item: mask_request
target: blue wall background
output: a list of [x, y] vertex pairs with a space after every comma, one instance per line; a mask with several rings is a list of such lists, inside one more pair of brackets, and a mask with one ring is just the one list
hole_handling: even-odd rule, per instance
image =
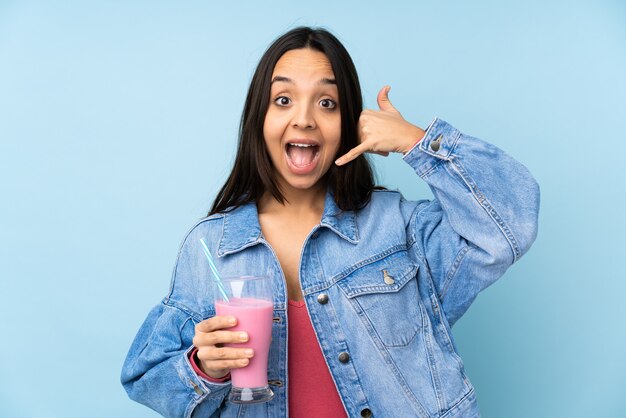
[[[234, 2], [229, 6], [206, 1], [45, 2], [0, 0], [0, 339], [0, 417], [155, 417], [153, 412], [127, 399], [118, 379], [127, 348], [148, 311], [167, 291], [178, 247], [187, 229], [206, 212], [233, 159], [238, 123], [248, 83], [260, 55], [275, 37], [299, 24], [327, 26], [345, 43], [359, 70], [367, 107], [376, 108], [376, 93], [385, 83], [393, 86], [389, 97], [407, 119], [423, 127], [439, 115], [465, 132], [492, 141], [528, 166], [542, 187], [539, 237], [530, 252], [478, 300], [453, 330], [468, 373], [477, 391], [484, 417], [619, 417], [626, 411], [626, 309], [623, 265], [624, 208], [623, 156], [626, 151], [626, 4], [621, 1], [458, 1], [388, 2], [366, 5], [362, 2]], [[430, 197], [430, 192], [397, 157], [374, 157], [381, 184], [400, 189], [410, 198]]]

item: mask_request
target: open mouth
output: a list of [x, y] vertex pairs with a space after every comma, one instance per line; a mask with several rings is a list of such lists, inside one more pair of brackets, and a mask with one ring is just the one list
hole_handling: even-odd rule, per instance
[[313, 168], [315, 164], [316, 164], [320, 154], [320, 146], [315, 144], [295, 143], [288, 143], [286, 146], [286, 154], [288, 160], [294, 168], [299, 169]]

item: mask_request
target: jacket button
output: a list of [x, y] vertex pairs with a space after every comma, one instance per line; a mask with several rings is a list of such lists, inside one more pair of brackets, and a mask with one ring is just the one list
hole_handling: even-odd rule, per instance
[[338, 359], [341, 363], [346, 363], [349, 361], [350, 357], [348, 353], [347, 352], [343, 352], [339, 354]]
[[440, 148], [440, 144], [442, 139], [442, 135], [440, 134], [436, 139], [431, 142], [430, 146], [433, 151], [437, 152]]
[[392, 276], [389, 275], [387, 271], [388, 270], [382, 270], [383, 272], [384, 278], [384, 282], [389, 285], [391, 285], [395, 283], [395, 281]]
[[195, 393], [199, 396], [202, 396], [204, 393], [204, 391], [195, 383], [190, 379], [189, 380], [189, 381], [194, 389]]
[[370, 418], [372, 415], [372, 413], [370, 409], [368, 408], [366, 408], [362, 410], [360, 414], [362, 418]]
[[317, 299], [318, 303], [322, 304], [323, 305], [327, 303], [329, 298], [328, 299], [328, 295], [324, 293], [323, 293], [319, 295], [318, 295]]

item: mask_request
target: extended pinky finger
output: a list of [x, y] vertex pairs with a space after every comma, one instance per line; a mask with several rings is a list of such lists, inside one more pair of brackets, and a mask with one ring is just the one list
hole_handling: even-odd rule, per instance
[[359, 144], [358, 146], [353, 148], [335, 161], [335, 164], [339, 166], [343, 165], [353, 160], [363, 153], [367, 151], [367, 147], [363, 144]]
[[249, 363], [249, 359], [238, 359], [236, 360], [222, 360], [204, 361], [205, 367], [209, 368], [213, 370], [223, 370], [241, 368], [247, 366]]

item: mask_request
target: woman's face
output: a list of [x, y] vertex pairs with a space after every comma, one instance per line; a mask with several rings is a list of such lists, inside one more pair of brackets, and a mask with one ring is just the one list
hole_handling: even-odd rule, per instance
[[272, 76], [270, 102], [264, 123], [263, 132], [266, 145], [277, 175], [277, 179], [283, 191], [289, 188], [308, 189], [316, 185], [336, 159], [341, 137], [341, 124], [338, 91], [331, 65], [324, 53], [311, 49], [306, 48], [287, 51], [276, 63]]

